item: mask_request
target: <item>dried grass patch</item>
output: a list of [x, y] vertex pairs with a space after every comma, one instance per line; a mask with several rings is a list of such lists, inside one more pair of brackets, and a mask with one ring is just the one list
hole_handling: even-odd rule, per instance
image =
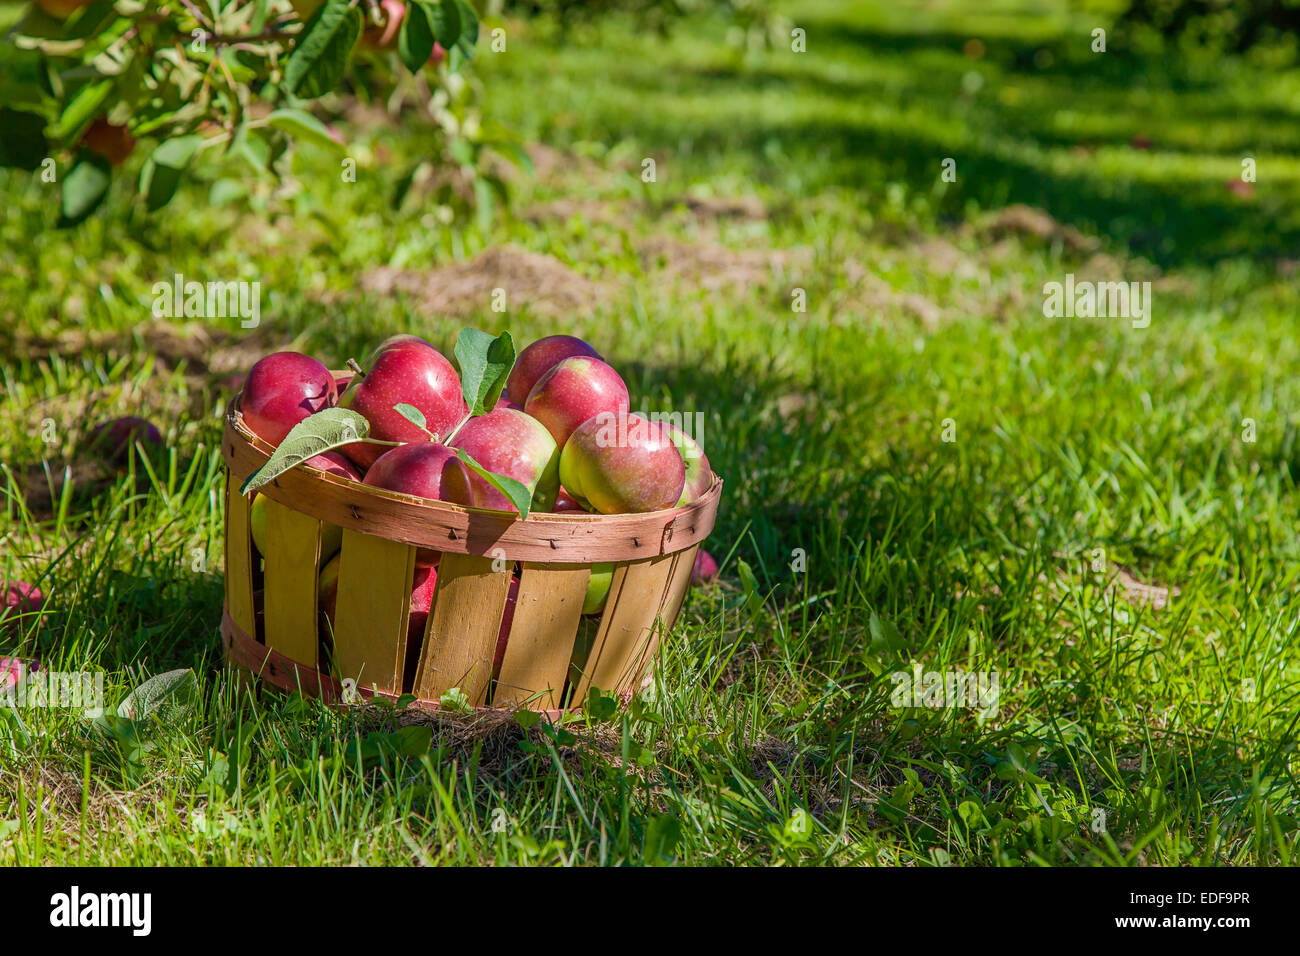
[[490, 309], [497, 290], [505, 290], [507, 303], [513, 308], [522, 304], [535, 314], [556, 317], [590, 314], [595, 306], [610, 297], [610, 290], [602, 283], [588, 279], [553, 257], [509, 246], [489, 248], [472, 260], [426, 270], [407, 270], [385, 267], [369, 270], [360, 277], [358, 285], [365, 292], [382, 297], [405, 296], [413, 300], [422, 310], [440, 315], [463, 317]]

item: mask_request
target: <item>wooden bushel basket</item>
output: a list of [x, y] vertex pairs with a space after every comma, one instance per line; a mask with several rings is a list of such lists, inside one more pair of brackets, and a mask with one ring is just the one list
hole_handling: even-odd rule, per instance
[[[236, 399], [228, 413], [221, 447], [227, 468], [225, 602], [222, 629], [227, 661], [284, 690], [300, 689], [337, 703], [352, 686], [361, 698], [416, 695], [416, 706], [435, 710], [443, 693], [458, 687], [471, 705], [556, 711], [581, 705], [592, 686], [626, 695], [639, 689], [661, 641], [682, 608], [699, 544], [713, 529], [723, 482], [715, 476], [707, 495], [688, 507], [641, 514], [610, 515], [533, 513], [526, 518], [375, 489], [309, 468], [292, 468], [258, 490], [268, 501], [268, 551], [259, 570], [250, 534], [250, 500], [238, 492], [244, 480], [267, 460], [274, 448], [245, 428]], [[404, 686], [410, 594], [417, 547], [442, 551], [431, 611], [418, 652], [413, 686]], [[317, 588], [323, 522], [343, 528], [330, 675], [322, 670]], [[609, 595], [583, 664], [573, 652], [582, 632], [590, 639], [592, 623], [582, 621], [581, 610], [593, 563], [614, 563]], [[498, 678], [492, 681], [493, 658], [515, 564], [522, 567], [508, 643]], [[493, 570], [504, 559], [507, 571]]]

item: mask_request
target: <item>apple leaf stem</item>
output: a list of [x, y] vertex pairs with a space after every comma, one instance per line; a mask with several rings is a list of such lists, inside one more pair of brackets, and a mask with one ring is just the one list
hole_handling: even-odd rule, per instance
[[427, 435], [429, 440], [436, 443], [440, 441], [439, 436], [427, 428], [427, 420], [423, 413], [416, 407], [406, 403], [398, 403], [392, 408]]
[[442, 443], [449, 446], [458, 434], [474, 415], [472, 410], [461, 419], [449, 433]]

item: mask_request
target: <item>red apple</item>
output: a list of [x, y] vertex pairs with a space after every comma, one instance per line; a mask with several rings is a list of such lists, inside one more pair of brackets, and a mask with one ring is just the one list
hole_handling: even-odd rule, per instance
[[20, 616], [35, 614], [43, 608], [45, 601], [44, 593], [37, 587], [21, 580], [12, 580], [0, 584], [0, 598], [4, 598], [0, 606], [0, 621], [6, 626], [17, 626]]
[[494, 410], [505, 408], [523, 412], [522, 406], [510, 400], [503, 391], [494, 406]]
[[363, 484], [429, 499], [449, 501], [467, 505], [473, 504], [468, 470], [451, 448], [425, 440], [395, 447], [380, 456], [366, 473]]
[[552, 512], [557, 513], [586, 513], [586, 511], [580, 503], [562, 487], [560, 486]]
[[404, 686], [413, 686], [422, 648], [425, 630], [432, 607], [437, 578], [436, 567], [416, 564], [408, 620], [407, 647], [404, 671]]
[[616, 371], [601, 360], [585, 356], [564, 359], [542, 375], [531, 390], [525, 403], [525, 411], [547, 427], [559, 447], [563, 448], [570, 435], [583, 423], [602, 413], [626, 413], [630, 406], [628, 389]]
[[341, 562], [341, 555], [336, 555], [322, 565], [318, 580], [317, 601], [319, 613], [329, 626], [327, 633], [332, 633], [332, 626], [336, 608], [339, 571]]
[[364, 368], [371, 368], [382, 353], [392, 348], [410, 345], [424, 346], [431, 349], [435, 347], [421, 337], [408, 333], [402, 333], [389, 336], [371, 351], [364, 364]]
[[[345, 392], [339, 404], [364, 416], [370, 423], [370, 437], [383, 440], [428, 443], [428, 434], [393, 408], [398, 404], [409, 404], [424, 414], [427, 431], [445, 437], [464, 417], [467, 411], [459, 379], [451, 363], [430, 345], [412, 337], [390, 345], [381, 351], [360, 381], [354, 381]], [[362, 468], [371, 466], [384, 452], [383, 447], [360, 442], [343, 447], [344, 453]]]
[[600, 358], [599, 354], [583, 340], [567, 335], [551, 335], [533, 342], [520, 353], [508, 378], [504, 394], [516, 405], [523, 406], [536, 382], [547, 372], [564, 359], [577, 356]]
[[278, 445], [295, 425], [312, 414], [337, 403], [337, 394], [334, 377], [326, 367], [311, 357], [293, 351], [282, 351], [266, 356], [254, 365], [246, 380], [240, 401], [240, 407], [246, 426], [257, 435], [273, 445]]
[[[453, 446], [464, 450], [488, 471], [514, 479], [528, 487], [537, 510], [547, 510], [553, 505], [558, 489], [558, 449], [552, 436], [542, 424], [525, 413], [511, 409], [496, 409], [488, 413], [471, 419], [454, 438]], [[475, 507], [511, 511], [516, 510], [509, 500], [476, 473], [471, 472], [469, 479]]]
[[[335, 451], [327, 451], [304, 461], [303, 465], [358, 482], [362, 481], [362, 474], [351, 461]], [[259, 554], [265, 557], [267, 553], [268, 538], [267, 527], [267, 497], [256, 493], [250, 511], [250, 534]], [[325, 561], [340, 549], [342, 537], [342, 527], [322, 523], [321, 532], [321, 560]]]
[[405, 15], [405, 3], [401, 0], [380, 0], [379, 6], [381, 11], [382, 25], [378, 26], [368, 25], [363, 32], [359, 44], [362, 49], [375, 50], [387, 49], [396, 45], [400, 27]]
[[2, 656], [0, 660], [0, 693], [4, 693], [17, 687], [22, 682], [26, 669], [23, 660], [16, 657]]
[[[429, 499], [447, 501], [469, 506], [475, 504], [470, 472], [451, 449], [443, 445], [425, 441], [399, 446], [381, 455], [366, 473], [363, 484]], [[440, 557], [440, 552], [421, 549], [417, 553], [417, 564], [436, 564]]]
[[685, 469], [685, 484], [677, 506], [684, 506], [701, 499], [712, 485], [713, 476], [707, 457], [697, 442], [683, 430], [669, 423], [668, 428], [673, 441], [682, 456]]
[[492, 672], [494, 678], [499, 675], [508, 643], [509, 634], [516, 608], [519, 585], [519, 579], [518, 575], [512, 575], [494, 654]]
[[717, 579], [719, 569], [715, 559], [706, 551], [702, 548], [697, 552], [692, 571], [692, 585], [701, 585]]
[[101, 423], [94, 428], [89, 438], [89, 448], [92, 453], [112, 463], [123, 464], [129, 460], [137, 440], [148, 452], [162, 447], [162, 435], [152, 423], [139, 417], [127, 416]]
[[92, 153], [106, 159], [115, 167], [122, 165], [135, 148], [135, 140], [126, 126], [112, 124], [102, 117], [93, 121], [81, 138], [81, 144]]
[[685, 468], [682, 457], [673, 443], [668, 426], [660, 422], [652, 422], [633, 414], [623, 413], [618, 415], [603, 414], [587, 420], [574, 431], [561, 453], [560, 474], [562, 484], [576, 500], [604, 514], [654, 511], [674, 506], [681, 496], [685, 483]]

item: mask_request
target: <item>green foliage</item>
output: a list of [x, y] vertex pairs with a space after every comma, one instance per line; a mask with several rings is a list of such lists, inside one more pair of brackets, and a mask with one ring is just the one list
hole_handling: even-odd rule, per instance
[[1127, 0], [1118, 19], [1118, 25], [1123, 32], [1145, 27], [1170, 40], [1215, 53], [1244, 53], [1258, 46], [1277, 48], [1290, 62], [1294, 62], [1300, 33], [1300, 6], [1284, 0]]
[[[1300, 208], [1300, 133], [1286, 122], [1296, 78], [1242, 64], [1186, 84], [1160, 58], [1095, 57], [1064, 5], [1024, 1], [993, 17], [986, 3], [859, 5], [813, 0], [798, 8], [814, 57], [775, 50], [743, 60], [705, 17], [665, 40], [614, 21], [479, 61], [491, 95], [485, 116], [549, 144], [558, 157], [516, 188], [529, 219], [444, 223], [424, 215], [441, 194], [417, 179], [397, 213], [381, 177], [299, 198], [291, 222], [267, 225], [260, 207], [188, 205], [138, 232], [125, 216], [100, 216], [75, 233], [48, 233], [30, 175], [0, 172], [0, 339], [1, 574], [36, 582], [54, 597], [40, 623], [0, 633], [0, 650], [106, 672], [113, 704], [149, 673], [193, 666], [202, 703], [170, 728], [124, 727], [121, 746], [73, 712], [0, 710], [0, 863], [18, 865], [767, 865], [1293, 865], [1300, 857], [1300, 803], [1293, 765], [1300, 657], [1291, 624], [1300, 617], [1300, 452], [1295, 209]], [[223, 377], [263, 349], [289, 346], [324, 356], [356, 354], [395, 330], [425, 335], [449, 354], [461, 323], [526, 341], [562, 330], [589, 337], [652, 406], [706, 411], [706, 452], [727, 486], [710, 549], [723, 567], [720, 586], [692, 590], [646, 694], [601, 721], [416, 714], [382, 706], [332, 709], [301, 695], [250, 694], [220, 665]], [[402, 298], [357, 291], [358, 278], [379, 262], [418, 272], [505, 245], [547, 255], [616, 291], [585, 300], [580, 314], [480, 310], [454, 325]], [[280, 297], [266, 343], [234, 324], [210, 323], [213, 369], [190, 363], [180, 323], [141, 329], [151, 281], [176, 272], [229, 275], [248, 264]], [[1042, 316], [1041, 283], [1092, 265], [1160, 283], [1152, 327]], [[157, 469], [87, 478], [75, 453], [79, 427], [126, 404], [163, 425], [167, 448]], [[999, 713], [891, 706], [889, 674], [915, 663], [928, 670], [993, 668], [1002, 676]], [[711, 257], [771, 255], [784, 271], [767, 282], [692, 282], [687, 254], [705, 242]], [[429, 129], [391, 124], [347, 133], [360, 145], [389, 148], [394, 175], [442, 147]], [[353, 740], [432, 723], [429, 748], [354, 762]], [[1143, 581], [1177, 589], [1163, 609], [1090, 568], [1095, 546]], [[1009, 202], [1044, 209], [1062, 230], [1043, 237], [1005, 225]], [[1247, 154], [1269, 171], [1252, 203], [1224, 188]], [[656, 189], [642, 190], [635, 161], [662, 150]], [[335, 157], [303, 148], [304, 191]], [[762, 214], [709, 214], [708, 205], [753, 198]], [[958, 183], [936, 181], [941, 147], [958, 157]], [[809, 311], [792, 314], [788, 292], [797, 279], [808, 292]], [[1097, 242], [1104, 258], [1061, 237], [1066, 226]], [[918, 298], [941, 307], [933, 323], [909, 311]], [[789, 567], [793, 548], [807, 549], [806, 574]], [[962, 50], [972, 35], [987, 45], [977, 61]], [[947, 416], [957, 419], [957, 441], [939, 438]], [[59, 430], [51, 445], [37, 426], [48, 416]], [[662, 265], [655, 248], [686, 250]]]
[[[347, 82], [368, 17], [375, 25], [384, 17], [376, 1], [327, 0], [302, 23], [287, 0], [228, 0], [205, 7], [192, 4], [164, 6], [96, 0], [60, 21], [32, 5], [5, 38], [17, 67], [2, 89], [0, 165], [34, 171], [53, 158], [62, 186], [62, 226], [76, 225], [94, 212], [108, 195], [114, 172], [142, 139], [157, 144], [141, 170], [139, 189], [146, 212], [156, 212], [171, 201], [196, 159], [241, 160], [257, 175], [277, 180], [285, 177], [290, 143], [301, 140], [341, 152], [343, 143], [307, 108]], [[402, 29], [401, 58], [410, 74], [430, 74], [440, 85], [470, 58], [477, 38], [477, 18], [465, 0], [419, 0]], [[438, 69], [428, 65], [434, 35], [458, 55]], [[364, 81], [399, 87], [402, 79], [391, 73], [370, 71]]]
[[284, 88], [287, 93], [305, 99], [314, 99], [332, 91], [342, 78], [350, 55], [363, 30], [364, 23], [361, 9], [349, 0], [327, 0], [304, 25], [285, 64], [284, 75]]

